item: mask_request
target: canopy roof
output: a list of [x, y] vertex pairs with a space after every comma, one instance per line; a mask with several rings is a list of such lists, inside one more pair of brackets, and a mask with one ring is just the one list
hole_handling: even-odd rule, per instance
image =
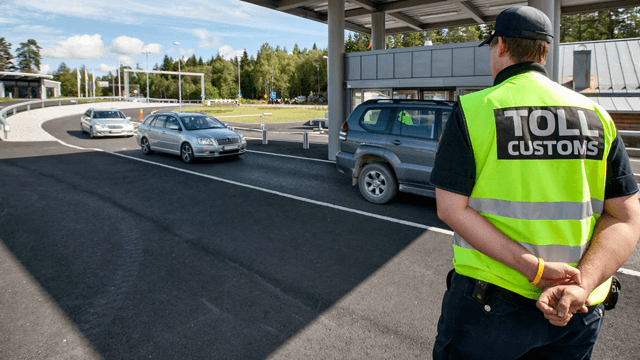
[[[345, 4], [345, 29], [364, 34], [371, 34], [371, 12], [385, 12], [386, 35], [461, 26], [469, 26], [494, 22], [498, 14], [507, 7], [519, 5], [527, 5], [528, 1], [508, 0], [475, 0], [471, 1], [455, 0], [347, 0]], [[320, 22], [327, 23], [327, 14], [328, 2], [324, 0], [242, 0], [242, 1], [269, 8]], [[611, 1], [595, 0], [562, 0], [561, 13], [565, 15], [640, 6], [640, 0], [615, 0]]]

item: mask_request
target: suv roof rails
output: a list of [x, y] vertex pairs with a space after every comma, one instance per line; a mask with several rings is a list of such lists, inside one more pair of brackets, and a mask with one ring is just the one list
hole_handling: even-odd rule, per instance
[[452, 105], [456, 102], [448, 100], [433, 100], [411, 99], [371, 99], [364, 102], [367, 103], [382, 103], [405, 104], [414, 104], [418, 103], [433, 104], [445, 104]]

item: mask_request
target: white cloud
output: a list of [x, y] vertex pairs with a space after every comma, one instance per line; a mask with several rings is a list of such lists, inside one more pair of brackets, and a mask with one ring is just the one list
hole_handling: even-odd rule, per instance
[[199, 39], [198, 46], [200, 48], [215, 48], [220, 46], [221, 41], [221, 37], [203, 28], [197, 29], [192, 29], [192, 34]]
[[139, 39], [126, 36], [120, 36], [113, 40], [111, 48], [111, 51], [119, 54], [132, 55], [139, 54], [144, 45], [143, 41]]
[[125, 55], [118, 57], [118, 61], [122, 64], [132, 66], [137, 64], [138, 63], [128, 56], [123, 56]]
[[51, 70], [50, 66], [45, 64], [41, 64], [39, 71], [40, 74], [49, 74]]
[[151, 43], [153, 44], [148, 44], [143, 47], [142, 52], [144, 53], [157, 54], [161, 52], [162, 52], [163, 47], [161, 44], [155, 43]]
[[233, 59], [236, 57], [241, 58], [243, 54], [243, 50], [233, 50], [232, 46], [226, 45], [222, 45], [218, 50], [219, 53], [224, 59], [229, 60]]
[[104, 57], [107, 53], [107, 51], [102, 40], [101, 35], [97, 34], [93, 35], [84, 34], [86, 35], [77, 35], [58, 42], [58, 46], [54, 48], [42, 48], [41, 53], [42, 57], [83, 59], [92, 59]]
[[100, 64], [99, 67], [99, 71], [106, 73], [111, 72], [115, 72], [116, 70], [116, 66], [112, 66], [105, 64]]
[[157, 43], [145, 44], [141, 39], [125, 36], [120, 36], [112, 41], [111, 51], [115, 53], [126, 55], [135, 55], [147, 52], [154, 54], [160, 53], [162, 50], [162, 45]]
[[12, 18], [0, 17], [0, 24], [17, 24], [21, 22], [19, 19]]

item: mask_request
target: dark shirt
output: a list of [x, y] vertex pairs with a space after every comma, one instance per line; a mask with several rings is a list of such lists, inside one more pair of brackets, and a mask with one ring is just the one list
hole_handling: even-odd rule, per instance
[[[464, 114], [458, 101], [447, 122], [439, 142], [434, 166], [431, 176], [431, 183], [438, 188], [463, 195], [470, 196], [475, 184], [476, 176], [475, 162]], [[618, 134], [612, 143], [610, 152], [607, 159], [607, 171], [605, 193], [605, 199], [609, 199], [633, 194], [639, 191], [623, 141]], [[538, 71], [548, 76], [544, 67], [536, 63], [527, 62], [510, 66], [498, 73], [494, 81], [494, 86], [499, 84], [511, 77], [528, 71]]]

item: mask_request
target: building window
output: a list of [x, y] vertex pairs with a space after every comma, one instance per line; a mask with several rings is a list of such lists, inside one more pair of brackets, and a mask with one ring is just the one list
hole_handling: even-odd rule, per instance
[[391, 90], [389, 89], [368, 89], [363, 91], [363, 101], [365, 101], [373, 99], [390, 99], [391, 97]]
[[418, 99], [418, 90], [394, 90], [393, 93], [393, 99]]
[[449, 91], [423, 91], [422, 94], [422, 99], [425, 100], [450, 100], [449, 97]]
[[351, 110], [353, 111], [356, 107], [362, 103], [362, 89], [352, 89], [351, 92]]

